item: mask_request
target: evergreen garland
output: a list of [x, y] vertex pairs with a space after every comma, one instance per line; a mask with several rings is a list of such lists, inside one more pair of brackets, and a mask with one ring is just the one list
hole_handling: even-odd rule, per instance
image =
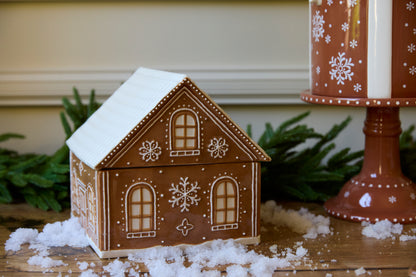
[[[335, 148], [335, 144], [332, 142], [351, 120], [350, 116], [339, 124], [334, 125], [326, 134], [319, 134], [314, 129], [304, 125], [299, 125], [293, 126], [309, 115], [309, 111], [282, 123], [275, 131], [270, 124], [266, 124], [266, 130], [260, 138], [258, 143], [272, 158], [272, 162], [262, 164], [262, 201], [270, 199], [277, 199], [311, 201], [324, 201], [337, 193], [345, 182], [360, 171], [363, 153], [363, 151], [351, 152], [349, 148], [342, 149], [328, 158], [329, 153]], [[317, 141], [311, 146], [298, 150], [307, 140], [313, 140]], [[324, 161], [326, 157], [327, 162]]]
[[[65, 144], [51, 156], [35, 154], [18, 154], [16, 151], [0, 148], [0, 203], [20, 202], [24, 201], [35, 207], [45, 210], [52, 209], [56, 211], [60, 211], [64, 208], [69, 207], [69, 148]], [[83, 105], [77, 89], [74, 87], [73, 92], [76, 104], [74, 106], [67, 98], [63, 98], [63, 104], [66, 111], [61, 113], [61, 121], [65, 131], [67, 138], [80, 126], [85, 122], [90, 115], [100, 106], [95, 100], [95, 93], [91, 90], [89, 103], [87, 106]], [[24, 135], [9, 133], [0, 135], [0, 142], [12, 139], [23, 139]], [[67, 118], [67, 116], [72, 122], [72, 127]]]

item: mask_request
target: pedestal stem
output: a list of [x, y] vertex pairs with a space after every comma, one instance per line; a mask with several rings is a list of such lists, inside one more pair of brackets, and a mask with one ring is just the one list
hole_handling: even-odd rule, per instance
[[380, 178], [388, 178], [394, 176], [398, 176], [402, 175], [400, 162], [399, 137], [401, 133], [399, 114], [399, 108], [392, 108], [388, 107], [384, 108], [380, 108], [368, 107], [365, 121], [363, 131], [365, 135], [365, 149], [362, 173], [364, 173], [368, 176], [375, 179]]

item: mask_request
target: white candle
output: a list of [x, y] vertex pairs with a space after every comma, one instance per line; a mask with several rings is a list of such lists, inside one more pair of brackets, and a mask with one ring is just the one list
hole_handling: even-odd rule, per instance
[[368, 98], [391, 98], [391, 86], [392, 82], [391, 78], [392, 66], [392, 0], [368, 0], [368, 48], [367, 52], [368, 56], [367, 75], [367, 94]]

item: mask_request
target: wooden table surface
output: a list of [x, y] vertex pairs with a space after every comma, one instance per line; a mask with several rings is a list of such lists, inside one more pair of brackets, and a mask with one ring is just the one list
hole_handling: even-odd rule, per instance
[[[262, 243], [253, 247], [258, 253], [270, 254], [269, 247], [274, 244], [278, 244], [278, 249], [293, 248], [296, 242], [302, 241], [304, 248], [308, 249], [308, 261], [302, 262], [295, 267], [283, 268], [276, 269], [274, 276], [308, 276], [312, 277], [319, 276], [356, 276], [354, 270], [363, 267], [367, 272], [361, 276], [408, 276], [409, 267], [416, 264], [416, 240], [401, 242], [398, 238], [381, 240], [366, 237], [361, 234], [362, 228], [360, 224], [331, 218], [332, 235], [320, 236], [316, 239], [304, 239], [301, 234], [294, 233], [287, 228], [281, 227], [277, 228], [271, 225], [262, 225]], [[96, 266], [92, 269], [98, 273], [103, 271], [103, 267], [113, 260], [107, 259], [100, 260], [90, 248], [57, 247], [50, 250], [51, 257], [62, 260], [69, 266], [64, 266], [52, 268], [53, 272], [45, 272], [44, 268], [29, 265], [27, 261], [34, 253], [25, 245], [19, 252], [4, 251], [4, 244], [11, 232], [20, 227], [35, 228], [41, 230], [46, 223], [65, 220], [69, 218], [69, 210], [61, 213], [51, 212], [44, 212], [24, 204], [16, 205], [0, 205], [0, 276], [61, 276], [77, 276], [82, 272], [77, 265], [78, 261], [94, 262]], [[298, 210], [302, 206], [317, 214], [324, 214], [322, 206], [317, 204], [293, 203], [288, 203], [283, 206]], [[411, 231], [416, 225], [404, 225], [403, 233]]]

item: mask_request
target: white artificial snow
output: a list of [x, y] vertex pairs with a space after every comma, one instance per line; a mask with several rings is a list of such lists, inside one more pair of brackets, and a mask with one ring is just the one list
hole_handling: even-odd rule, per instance
[[89, 245], [88, 241], [85, 235], [85, 232], [79, 223], [78, 218], [74, 217], [64, 221], [45, 225], [43, 231], [40, 233], [35, 229], [20, 228], [11, 234], [9, 239], [5, 242], [5, 250], [17, 251], [20, 250], [21, 245], [28, 243], [32, 246], [28, 247], [40, 251], [46, 251], [50, 247], [61, 247], [66, 245], [74, 247], [85, 247]]
[[30, 243], [30, 242], [35, 240], [35, 239], [38, 235], [38, 230], [34, 229], [24, 228], [19, 228], [9, 236], [11, 237], [6, 241], [5, 246], [5, 250], [8, 251], [18, 251], [21, 249], [21, 245], [23, 244]]
[[362, 267], [360, 268], [359, 268], [355, 270], [354, 271], [355, 275], [357, 276], [365, 274], [367, 271]]
[[77, 262], [78, 268], [81, 270], [85, 270], [87, 269], [89, 265], [88, 262]]
[[399, 237], [400, 241], [403, 241], [416, 240], [416, 235], [402, 235]]
[[383, 220], [372, 224], [368, 222], [362, 222], [362, 226], [364, 227], [362, 230], [362, 235], [369, 237], [372, 237], [378, 239], [394, 238], [395, 233], [396, 234], [398, 235], [402, 233], [403, 229], [403, 225], [399, 224], [400, 223], [394, 224], [387, 220]]
[[44, 245], [51, 247], [61, 247], [66, 245], [73, 247], [84, 247], [89, 245], [88, 239], [86, 238], [84, 229], [80, 225], [78, 218], [74, 217], [62, 222], [57, 222], [50, 224], [46, 224], [42, 232], [38, 236], [36, 241]]
[[228, 267], [227, 267], [226, 271], [227, 273], [227, 277], [244, 277], [248, 276], [248, 272], [247, 268], [244, 267], [240, 265], [232, 265]]
[[261, 218], [265, 223], [269, 223], [273, 224], [277, 226], [284, 226], [288, 227], [293, 231], [300, 234], [304, 234], [303, 237], [309, 239], [315, 239], [319, 235], [325, 235], [330, 234], [330, 222], [329, 218], [321, 215], [315, 215], [309, 212], [306, 208], [302, 208], [298, 211], [292, 210], [291, 209], [287, 210], [283, 209], [282, 207], [277, 205], [275, 201], [271, 200], [261, 205]]
[[88, 269], [87, 271], [83, 271], [79, 276], [80, 277], [99, 277], [99, 275], [95, 273], [94, 273], [92, 269]]
[[[117, 259], [102, 268], [111, 276], [140, 276], [140, 270], [136, 263], [142, 263], [148, 268], [150, 276], [221, 276], [221, 272], [216, 268], [221, 265], [226, 269], [228, 276], [271, 276], [277, 268], [295, 267], [308, 260], [308, 249], [304, 248], [302, 241], [296, 242], [293, 248], [287, 248], [279, 252], [277, 245], [271, 245], [269, 249], [273, 256], [269, 257], [259, 254], [245, 246], [231, 240], [215, 240], [209, 243], [184, 247], [157, 247], [141, 250], [129, 256], [129, 261], [123, 262]], [[29, 249], [35, 250], [35, 255], [28, 260], [29, 264], [48, 268], [66, 265], [60, 260], [54, 260], [48, 257], [50, 247], [61, 247], [67, 245], [73, 247], [85, 247], [89, 245], [86, 235], [77, 218], [72, 218], [66, 221], [46, 225], [41, 233], [33, 229], [19, 229], [12, 233], [4, 248], [9, 251], [19, 251], [22, 244], [29, 243]], [[285, 210], [272, 200], [262, 206], [262, 220], [280, 226], [286, 226], [298, 233], [303, 234], [305, 238], [315, 238], [321, 234], [325, 235], [329, 233], [329, 218], [312, 214], [307, 209], [293, 210]], [[95, 266], [94, 262], [90, 264], [84, 261], [78, 261], [77, 265], [82, 272], [81, 277], [93, 277], [98, 276], [91, 268]]]
[[5, 242], [5, 250], [16, 251], [20, 250], [22, 244], [30, 244], [29, 249], [34, 249], [36, 254], [28, 259], [28, 264], [40, 266], [43, 268], [48, 268], [67, 265], [61, 260], [54, 260], [48, 257], [49, 253], [48, 251], [50, 247], [62, 246], [85, 247], [89, 245], [85, 232], [79, 223], [78, 219], [74, 217], [62, 222], [57, 222], [50, 224], [46, 224], [42, 232], [40, 233], [34, 229], [28, 229], [20, 228], [11, 234], [9, 239]]
[[48, 268], [61, 266], [65, 266], [68, 264], [66, 264], [61, 260], [54, 260], [48, 257], [40, 256], [41, 255], [36, 255], [31, 257], [30, 257], [28, 261], [28, 264], [31, 265], [41, 266], [43, 268]]
[[279, 247], [275, 244], [271, 246], [270, 245], [269, 249], [271, 253], [275, 254], [279, 253], [277, 251], [277, 247]]
[[[143, 250], [129, 256], [129, 260], [131, 261], [144, 263], [147, 267], [151, 276], [220, 276], [219, 270], [204, 270], [207, 268], [214, 268], [220, 265], [229, 266], [231, 273], [242, 272], [249, 273], [253, 276], [271, 276], [276, 268], [287, 267], [291, 265], [287, 259], [271, 258], [258, 254], [254, 250], [248, 251], [246, 246], [235, 242], [234, 240], [216, 240], [209, 244], [189, 246], [184, 249], [177, 247], [162, 247]], [[236, 267], [230, 267], [233, 265], [248, 265], [247, 269]], [[192, 262], [191, 266], [185, 268], [184, 261]]]
[[296, 251], [296, 256], [300, 258], [304, 257], [308, 254], [308, 250], [301, 246], [297, 248]]
[[127, 272], [131, 265], [129, 262], [122, 262], [118, 259], [117, 259], [112, 262], [108, 264], [109, 265], [103, 267], [104, 270], [110, 273], [110, 276], [119, 277], [125, 277], [125, 273]]

